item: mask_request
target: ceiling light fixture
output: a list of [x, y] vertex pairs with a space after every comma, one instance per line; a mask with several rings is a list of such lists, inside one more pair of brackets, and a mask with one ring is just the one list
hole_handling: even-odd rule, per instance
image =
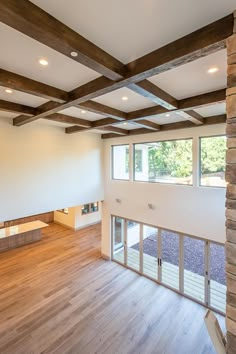
[[14, 91], [8, 88], [4, 90], [6, 91], [5, 92], [9, 94], [12, 94], [13, 92]]
[[166, 117], [170, 117], [170, 114], [168, 113], [167, 112]]
[[128, 97], [127, 96], [123, 96], [122, 99], [123, 101], [127, 101], [128, 99]]
[[47, 66], [48, 65], [48, 61], [46, 59], [42, 58], [40, 59], [39, 60], [39, 64], [43, 66]]
[[127, 125], [127, 122], [124, 122], [123, 125]]
[[217, 67], [213, 67], [209, 68], [207, 72], [210, 74], [213, 74], [219, 71], [219, 68]]
[[73, 51], [69, 54], [73, 57], [77, 57], [78, 55], [78, 53], [74, 51]]
[[87, 112], [85, 110], [81, 110], [81, 113], [84, 114]]

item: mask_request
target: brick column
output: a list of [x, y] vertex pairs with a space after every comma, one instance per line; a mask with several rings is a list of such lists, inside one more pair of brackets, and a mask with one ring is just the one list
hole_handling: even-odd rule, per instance
[[227, 51], [228, 63], [227, 78], [228, 88], [226, 92], [227, 97], [226, 98], [227, 120], [226, 129], [227, 140], [226, 167], [226, 181], [228, 182], [226, 194], [226, 256], [227, 296], [226, 322], [227, 330], [227, 354], [236, 354], [236, 10], [234, 13], [234, 28], [233, 35], [227, 39]]

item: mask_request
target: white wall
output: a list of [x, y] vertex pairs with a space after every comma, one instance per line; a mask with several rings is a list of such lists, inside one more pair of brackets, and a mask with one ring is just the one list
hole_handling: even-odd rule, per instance
[[102, 171], [102, 165], [103, 143], [100, 135], [93, 133], [74, 134], [70, 135], [65, 134], [63, 128], [45, 125], [39, 122], [35, 122], [22, 127], [12, 127], [10, 119], [0, 119], [0, 221], [4, 221], [44, 212], [80, 205], [85, 203], [104, 199]]
[[[202, 136], [216, 135], [225, 133], [225, 124], [209, 126], [181, 130], [153, 133], [140, 136], [127, 137], [105, 140], [105, 201], [103, 205], [102, 244], [102, 253], [107, 256], [110, 256], [110, 215], [112, 214], [124, 217], [169, 229], [221, 242], [225, 242], [225, 188], [199, 187], [196, 162], [199, 151], [198, 138]], [[155, 141], [193, 137], [193, 149], [195, 165], [193, 178], [194, 182], [193, 186], [156, 183], [117, 181], [111, 179], [110, 169], [110, 151], [111, 145], [120, 144]], [[148, 203], [154, 204], [155, 209], [151, 211], [148, 207]], [[121, 204], [115, 201], [116, 198], [121, 199]]]

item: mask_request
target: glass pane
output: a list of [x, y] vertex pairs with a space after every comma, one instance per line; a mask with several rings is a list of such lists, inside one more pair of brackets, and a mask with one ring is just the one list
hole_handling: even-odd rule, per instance
[[163, 230], [162, 229], [161, 235], [162, 253], [162, 268], [161, 266], [162, 274], [162, 282], [171, 287], [176, 288], [174, 289], [179, 289], [179, 235], [169, 231]]
[[124, 264], [124, 219], [117, 217], [113, 217], [113, 223], [112, 221], [113, 229], [113, 259], [118, 261]]
[[204, 241], [185, 236], [184, 239], [184, 293], [202, 302], [205, 302], [205, 243]]
[[210, 242], [210, 300], [210, 305], [215, 308], [225, 313], [226, 309], [226, 284], [225, 263], [225, 247], [222, 245], [218, 245]]
[[225, 179], [225, 163], [226, 141], [226, 136], [220, 136], [216, 137], [205, 137], [200, 139], [201, 155], [201, 186], [209, 186], [224, 187], [226, 186]]
[[134, 147], [134, 170], [135, 180], [138, 181], [157, 182], [179, 184], [192, 184], [192, 139], [185, 140], [176, 140], [151, 143], [135, 144]]
[[91, 206], [89, 204], [85, 204], [82, 208], [82, 215], [86, 214], [90, 212], [89, 207]]
[[129, 267], [139, 271], [140, 267], [140, 224], [128, 220], [127, 223], [127, 264]]
[[155, 228], [145, 225], [143, 227], [143, 274], [147, 275], [152, 278], [157, 279], [158, 279], [158, 274], [157, 270], [158, 268], [157, 263], [158, 241], [158, 230]]
[[112, 178], [115, 179], [129, 180], [129, 145], [119, 145], [117, 146], [113, 146], [112, 149]]

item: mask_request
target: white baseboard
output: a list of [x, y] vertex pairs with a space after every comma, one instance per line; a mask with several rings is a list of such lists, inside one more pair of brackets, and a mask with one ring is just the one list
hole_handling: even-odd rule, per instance
[[72, 227], [57, 221], [54, 221], [54, 223], [60, 225], [69, 229], [73, 231], [77, 231], [81, 229], [87, 228], [87, 227], [95, 225], [101, 223], [101, 219], [100, 221], [96, 221], [96, 222], [81, 226], [82, 227], [74, 228]]

